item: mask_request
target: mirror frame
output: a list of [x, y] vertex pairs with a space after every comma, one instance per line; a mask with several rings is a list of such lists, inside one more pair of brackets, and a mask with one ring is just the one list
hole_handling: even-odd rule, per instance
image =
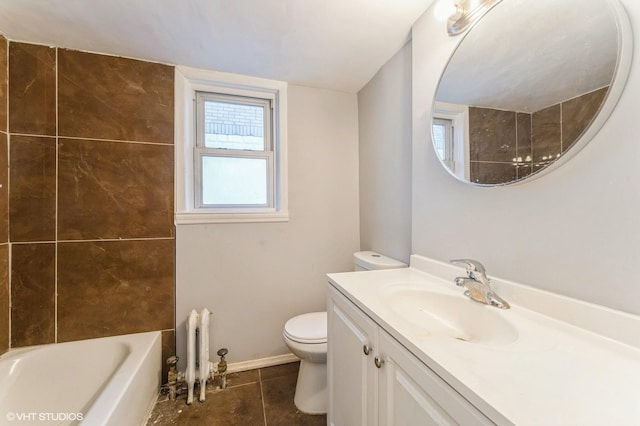
[[[531, 181], [548, 174], [567, 162], [583, 149], [595, 136], [599, 132], [611, 115], [624, 91], [630, 73], [633, 56], [633, 35], [631, 23], [627, 13], [619, 0], [601, 0], [610, 7], [615, 20], [618, 33], [618, 57], [608, 92], [596, 115], [582, 135], [573, 143], [571, 147], [552, 163], [522, 178], [508, 182], [495, 184], [485, 184], [462, 179], [446, 166], [436, 152], [434, 143], [433, 130], [434, 111], [436, 110], [436, 96], [448, 65], [467, 35], [481, 20], [476, 21], [460, 34], [460, 38], [454, 47], [440, 75], [431, 105], [431, 116], [429, 120], [429, 136], [431, 140], [431, 149], [441, 166], [450, 175], [460, 182], [473, 186], [490, 188], [516, 185]], [[486, 14], [493, 13], [493, 7]], [[497, 6], [502, 2], [498, 2], [493, 6]]]

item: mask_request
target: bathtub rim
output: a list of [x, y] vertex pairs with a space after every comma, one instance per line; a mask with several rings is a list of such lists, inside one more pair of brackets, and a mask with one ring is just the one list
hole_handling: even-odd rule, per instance
[[[104, 425], [144, 424], [149, 417], [157, 400], [162, 380], [161, 374], [162, 368], [162, 330], [111, 336], [57, 343], [43, 344], [11, 349], [0, 356], [0, 361], [12, 362], [12, 359], [17, 358], [27, 353], [61, 345], [82, 347], [92, 341], [106, 341], [111, 340], [129, 346], [129, 354], [104, 385], [100, 393], [83, 414], [83, 421], [79, 424]], [[133, 424], [131, 420], [134, 416], [136, 420]]]

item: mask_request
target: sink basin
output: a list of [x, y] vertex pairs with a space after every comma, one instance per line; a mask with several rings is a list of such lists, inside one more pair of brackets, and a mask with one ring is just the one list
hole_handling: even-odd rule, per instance
[[518, 332], [505, 318], [510, 312], [476, 302], [462, 295], [453, 295], [403, 286], [393, 286], [385, 291], [386, 303], [395, 314], [404, 319], [425, 330], [429, 336], [441, 336], [465, 342], [493, 345], [508, 344], [518, 339]]

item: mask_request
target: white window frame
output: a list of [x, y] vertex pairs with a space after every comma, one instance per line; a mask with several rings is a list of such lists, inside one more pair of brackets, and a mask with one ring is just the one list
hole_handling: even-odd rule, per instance
[[453, 129], [453, 170], [448, 169], [451, 173], [463, 180], [469, 180], [470, 172], [470, 163], [468, 160], [470, 157], [468, 118], [468, 106], [441, 102], [434, 102], [433, 117], [442, 119], [451, 120]]
[[[277, 222], [288, 221], [287, 160], [286, 139], [287, 95], [287, 83], [278, 81], [240, 75], [176, 66], [175, 71], [175, 183], [176, 205], [175, 224], [259, 222]], [[269, 100], [272, 106], [270, 127], [271, 141], [271, 164], [274, 171], [273, 178], [270, 184], [271, 206], [223, 206], [203, 206], [199, 197], [199, 148], [197, 142], [198, 131], [196, 126], [197, 112], [196, 97], [199, 92], [211, 93]]]
[[[194, 151], [195, 207], [202, 209], [215, 209], [220, 212], [243, 212], [250, 209], [275, 208], [275, 176], [274, 159], [275, 149], [272, 136], [274, 99], [270, 97], [250, 98], [245, 96], [241, 96], [207, 92], [196, 92], [196, 144]], [[203, 180], [202, 161], [204, 157], [223, 157], [244, 158], [265, 159], [267, 164], [266, 189], [266, 202], [261, 205], [205, 205], [202, 199], [203, 191]], [[207, 100], [226, 102], [237, 105], [248, 105], [262, 107], [264, 112], [263, 117], [264, 121], [263, 150], [222, 149], [206, 147], [204, 127], [204, 103]]]
[[[444, 158], [439, 158], [455, 175], [454, 146], [454, 141], [455, 127], [454, 122], [452, 119], [440, 117], [436, 117], [435, 113], [431, 124], [434, 126], [438, 124], [446, 127], [445, 133], [444, 150]], [[439, 152], [437, 156], [440, 156]]]

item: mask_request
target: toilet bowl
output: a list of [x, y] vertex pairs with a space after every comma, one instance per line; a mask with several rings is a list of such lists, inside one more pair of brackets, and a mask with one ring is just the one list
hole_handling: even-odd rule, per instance
[[[314, 312], [296, 316], [287, 321], [284, 327], [283, 335], [284, 341], [292, 353], [301, 359], [296, 387], [294, 402], [299, 411], [309, 414], [326, 414], [327, 407], [327, 312]], [[354, 252], [355, 271], [401, 268], [408, 266], [401, 262], [371, 251]]]
[[309, 414], [326, 414], [327, 398], [327, 375], [326, 370], [327, 348], [327, 312], [315, 312], [297, 316], [288, 320], [284, 327], [283, 336], [285, 343], [293, 354], [301, 359], [295, 393], [294, 402], [299, 411]]

